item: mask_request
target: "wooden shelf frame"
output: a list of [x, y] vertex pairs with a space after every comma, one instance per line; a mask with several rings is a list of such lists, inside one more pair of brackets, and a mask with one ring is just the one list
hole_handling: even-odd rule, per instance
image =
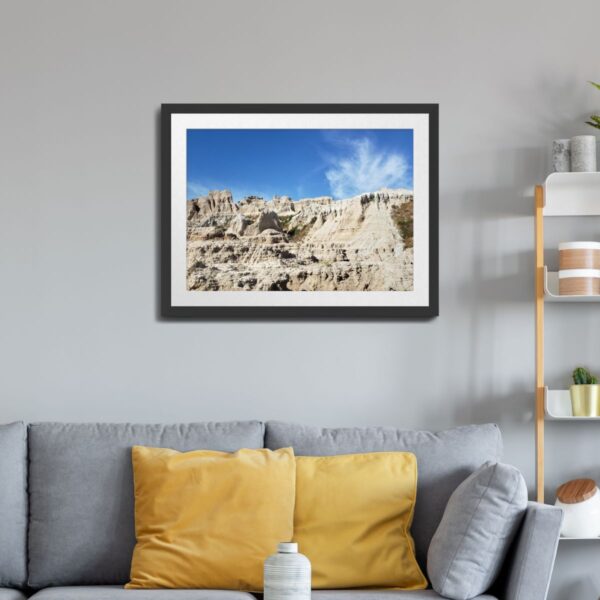
[[[535, 251], [535, 365], [536, 389], [535, 412], [536, 478], [536, 497], [538, 502], [544, 502], [545, 460], [545, 421], [576, 422], [600, 421], [600, 417], [573, 417], [570, 411], [570, 399], [568, 390], [548, 390], [545, 385], [544, 362], [544, 335], [545, 303], [575, 303], [600, 302], [600, 296], [560, 296], [558, 292], [558, 274], [547, 270], [544, 259], [544, 217], [600, 216], [600, 172], [588, 173], [556, 173], [549, 175], [544, 184], [535, 187], [534, 203]], [[565, 541], [591, 540], [600, 538], [560, 538]]]
[[545, 396], [544, 371], [544, 308], [545, 286], [544, 243], [544, 187], [538, 185], [535, 189], [535, 311], [535, 348], [536, 382], [535, 436], [536, 452], [536, 498], [538, 502], [544, 503], [544, 452]]

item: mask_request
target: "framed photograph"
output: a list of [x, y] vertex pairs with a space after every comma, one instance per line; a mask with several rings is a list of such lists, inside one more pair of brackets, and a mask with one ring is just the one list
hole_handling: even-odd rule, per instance
[[162, 314], [169, 317], [347, 317], [432, 317], [438, 315], [438, 106], [434, 104], [204, 105], [162, 105]]

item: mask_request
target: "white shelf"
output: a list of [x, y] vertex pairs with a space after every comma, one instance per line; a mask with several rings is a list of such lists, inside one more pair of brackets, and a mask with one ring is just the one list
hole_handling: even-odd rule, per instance
[[600, 537], [561, 537], [560, 536], [559, 541], [589, 541], [600, 540]]
[[579, 422], [590, 421], [600, 421], [600, 417], [576, 417], [572, 415], [571, 399], [569, 390], [550, 390], [545, 387], [545, 412], [547, 420], [575, 421]]
[[544, 280], [545, 298], [547, 302], [559, 302], [582, 303], [596, 303], [600, 302], [600, 295], [560, 295], [559, 293], [558, 272], [549, 271], [545, 266], [544, 268]]
[[600, 216], [600, 172], [586, 172], [584, 173], [554, 173], [548, 176], [545, 182], [545, 191], [544, 195], [545, 203], [543, 212], [544, 216], [552, 217], [561, 216]]

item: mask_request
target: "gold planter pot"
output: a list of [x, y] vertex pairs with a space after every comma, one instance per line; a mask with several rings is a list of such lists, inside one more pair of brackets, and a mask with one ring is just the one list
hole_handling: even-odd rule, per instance
[[573, 417], [595, 417], [600, 416], [600, 384], [587, 384], [583, 385], [571, 385], [570, 390]]

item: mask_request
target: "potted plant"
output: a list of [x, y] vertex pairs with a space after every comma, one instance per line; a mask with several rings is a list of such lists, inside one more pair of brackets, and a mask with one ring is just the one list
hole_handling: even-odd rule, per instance
[[573, 384], [570, 389], [573, 416], [578, 417], [595, 417], [600, 416], [600, 386], [596, 377], [590, 374], [588, 370], [582, 367], [578, 367], [573, 372]]
[[[589, 117], [590, 120], [585, 122], [589, 125], [595, 128], [600, 129], [600, 115], [598, 115], [594, 114]], [[600, 83], [598, 83], [590, 81], [589, 83], [595, 87], [600, 90]]]

